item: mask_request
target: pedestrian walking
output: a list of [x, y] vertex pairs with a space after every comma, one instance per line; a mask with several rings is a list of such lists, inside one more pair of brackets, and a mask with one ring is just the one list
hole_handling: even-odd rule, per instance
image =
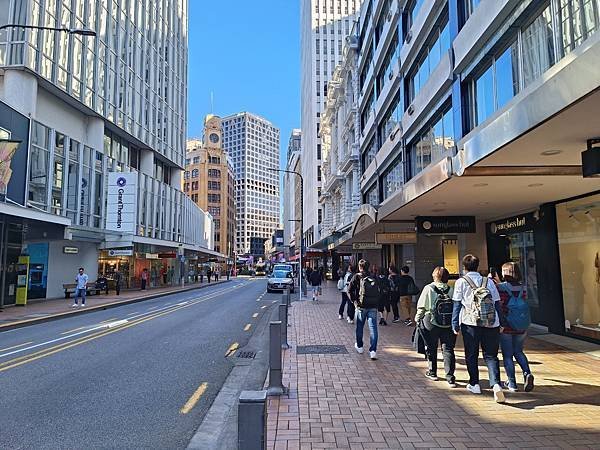
[[204, 281], [205, 271], [203, 267], [202, 267], [199, 272], [200, 281], [201, 285]]
[[117, 297], [119, 295], [120, 295], [121, 286], [123, 278], [123, 277], [120, 271], [118, 270], [116, 270], [114, 274], [115, 289]]
[[80, 267], [76, 276], [76, 295], [72, 307], [74, 308], [78, 307], [78, 301], [81, 296], [81, 306], [85, 307], [87, 288], [87, 284], [89, 279], [88, 275], [84, 272], [84, 268]]
[[462, 333], [465, 353], [465, 357], [469, 378], [467, 389], [474, 394], [481, 394], [478, 363], [480, 346], [483, 353], [483, 357], [488, 369], [489, 379], [489, 385], [493, 391], [496, 403], [504, 403], [505, 397], [501, 386], [498, 354], [500, 338], [500, 296], [493, 280], [483, 276], [477, 272], [479, 265], [479, 258], [468, 253], [463, 259], [464, 275], [456, 282], [452, 298], [454, 302], [452, 320], [452, 327], [455, 334]]
[[349, 265], [345, 274], [340, 279], [342, 287], [341, 294], [341, 303], [339, 309], [339, 319], [343, 320], [343, 316], [344, 310], [346, 307], [347, 315], [347, 320], [349, 324], [354, 324], [355, 310], [354, 304], [350, 299], [348, 291], [349, 285], [354, 273], [353, 267]]
[[456, 340], [456, 336], [451, 329], [453, 308], [452, 289], [448, 284], [449, 272], [443, 267], [436, 267], [433, 271], [432, 276], [433, 282], [425, 286], [422, 291], [417, 304], [417, 312], [414, 319], [420, 330], [425, 329], [424, 334], [427, 344], [426, 356], [428, 361], [428, 370], [425, 374], [427, 378], [437, 381], [437, 354], [438, 344], [441, 344], [446, 380], [450, 387], [456, 387], [455, 374], [455, 355], [454, 351]]
[[364, 353], [363, 344], [364, 323], [368, 323], [370, 338], [370, 342], [369, 353], [372, 360], [377, 360], [377, 352], [378, 332], [377, 325], [378, 309], [380, 302], [381, 292], [378, 281], [369, 271], [369, 261], [362, 259], [358, 263], [359, 272], [352, 277], [349, 286], [349, 293], [351, 301], [355, 303], [356, 309], [355, 317], [356, 325], [356, 336], [355, 349], [360, 354]]
[[380, 303], [378, 310], [381, 315], [379, 325], [386, 326], [388, 325], [387, 321], [389, 318], [389, 314], [391, 311], [391, 297], [390, 286], [387, 269], [383, 268], [379, 270], [378, 278], [379, 284], [381, 290]]
[[397, 268], [392, 264], [389, 269], [389, 273], [390, 297], [390, 302], [393, 313], [393, 323], [398, 323], [400, 320], [399, 307], [398, 309], [400, 298], [400, 279]]
[[524, 390], [529, 393], [534, 387], [534, 378], [524, 351], [524, 346], [530, 321], [529, 307], [526, 301], [526, 289], [522, 282], [522, 277], [519, 265], [511, 261], [502, 265], [502, 275], [504, 282], [498, 284], [500, 299], [500, 308], [501, 312], [500, 319], [501, 324], [500, 343], [507, 380], [503, 387], [515, 393], [518, 389], [516, 379], [514, 360], [518, 363], [523, 373], [524, 385]]
[[145, 268], [142, 270], [141, 277], [141, 290], [146, 290], [146, 288], [148, 280], [148, 272], [147, 268]]
[[320, 289], [322, 280], [320, 271], [318, 270], [313, 270], [310, 275], [309, 279], [310, 285], [311, 283], [313, 293], [312, 294], [312, 300], [314, 301], [318, 301], [320, 293]]
[[169, 285], [172, 285], [174, 280], [174, 267], [172, 266], [170, 266], [168, 270], [167, 277], [168, 275], [168, 281]]
[[210, 285], [211, 280], [212, 272], [212, 271], [210, 267], [208, 267], [206, 272], [207, 276], [207, 280]]
[[419, 293], [414, 280], [409, 274], [410, 270], [409, 266], [402, 266], [399, 278], [399, 285], [398, 289], [400, 306], [400, 313], [401, 317], [404, 317], [403, 323], [408, 326], [414, 325], [412, 320], [416, 313], [416, 304], [413, 303], [413, 296]]

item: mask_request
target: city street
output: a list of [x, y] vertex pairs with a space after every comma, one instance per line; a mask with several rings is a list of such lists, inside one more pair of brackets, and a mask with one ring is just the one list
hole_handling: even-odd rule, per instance
[[170, 295], [143, 302], [0, 333], [0, 414], [3, 424], [0, 436], [0, 448], [185, 448], [196, 430], [232, 368], [236, 344], [241, 348], [247, 343], [261, 318], [280, 298], [280, 294], [265, 294], [265, 279], [236, 279], [229, 283], [200, 290]]

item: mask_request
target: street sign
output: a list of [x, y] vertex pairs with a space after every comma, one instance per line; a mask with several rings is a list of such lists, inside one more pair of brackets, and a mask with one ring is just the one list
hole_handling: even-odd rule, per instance
[[380, 250], [382, 249], [382, 245], [377, 243], [353, 243], [353, 250]]

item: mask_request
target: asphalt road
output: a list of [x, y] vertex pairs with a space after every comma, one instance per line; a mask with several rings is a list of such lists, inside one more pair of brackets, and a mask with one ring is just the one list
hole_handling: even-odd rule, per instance
[[241, 348], [247, 343], [262, 314], [267, 314], [282, 296], [265, 293], [265, 280], [238, 279], [229, 283], [205, 289], [171, 295], [147, 301], [0, 333], [0, 449], [150, 448], [173, 449], [186, 447], [231, 370], [236, 352], [227, 352], [236, 342]]

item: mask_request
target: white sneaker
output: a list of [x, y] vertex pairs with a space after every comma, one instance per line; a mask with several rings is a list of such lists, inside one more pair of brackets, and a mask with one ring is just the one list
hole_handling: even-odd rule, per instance
[[479, 384], [473, 385], [467, 384], [466, 389], [467, 387], [467, 390], [474, 394], [481, 394], [481, 389]]
[[504, 403], [505, 401], [505, 396], [501, 387], [500, 384], [496, 384], [493, 386], [494, 398], [495, 402], [498, 403]]
[[377, 358], [376, 351], [371, 351], [369, 352], [370, 356], [371, 361], [372, 360], [376, 360]]
[[355, 346], [354, 346], [356, 350], [359, 354], [363, 354], [364, 350], [364, 348], [362, 347], [358, 347], [358, 346], [355, 342]]
[[78, 306], [77, 302], [76, 304], [75, 302], [73, 305], [72, 303], [72, 308], [77, 308]]
[[349, 324], [353, 324], [355, 322], [349, 317], [348, 316], [347, 321]]
[[339, 315], [338, 316], [339, 320], [343, 320], [343, 316], [341, 314]]
[[84, 304], [81, 305], [82, 308], [87, 306]]

